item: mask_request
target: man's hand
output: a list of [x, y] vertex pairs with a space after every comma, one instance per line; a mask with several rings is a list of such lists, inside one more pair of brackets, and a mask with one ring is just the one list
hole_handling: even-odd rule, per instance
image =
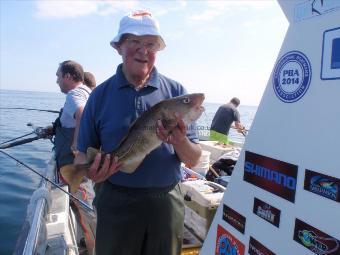
[[165, 129], [163, 125], [161, 120], [157, 120], [157, 125], [156, 132], [159, 138], [164, 142], [169, 144], [176, 145], [182, 143], [186, 138], [186, 126], [184, 122], [179, 116], [178, 114], [175, 114], [177, 125], [169, 131]]
[[[104, 181], [119, 170], [121, 163], [118, 163], [118, 158], [113, 155], [108, 154], [104, 155], [105, 154], [98, 153], [96, 156], [94, 161], [90, 167], [88, 174], [87, 173], [88, 178], [92, 179], [95, 183], [103, 182]], [[102, 155], [104, 158], [102, 166], [101, 164], [102, 159], [101, 161]]]
[[170, 134], [164, 127], [160, 119], [157, 123], [157, 127], [156, 132], [158, 137], [164, 142], [172, 145], [180, 161], [189, 166], [193, 166], [197, 164], [201, 155], [201, 148], [199, 145], [192, 142], [187, 138], [186, 133], [186, 126], [183, 120], [179, 116], [179, 114], [175, 114], [177, 125], [170, 129], [171, 130]]
[[236, 131], [239, 133], [243, 133], [245, 129], [243, 128], [245, 127], [243, 127], [236, 128]]
[[243, 125], [241, 125], [237, 130], [237, 132], [243, 134], [241, 135], [245, 136], [247, 135], [247, 131]]
[[237, 132], [242, 134], [242, 135], [246, 136], [247, 132], [247, 131], [243, 125], [239, 122], [235, 122], [235, 126], [233, 125], [230, 127], [236, 129]]

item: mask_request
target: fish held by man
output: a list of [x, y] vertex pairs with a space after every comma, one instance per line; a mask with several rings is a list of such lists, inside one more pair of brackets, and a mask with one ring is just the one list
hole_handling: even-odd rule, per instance
[[[193, 93], [164, 100], [158, 103], [142, 114], [131, 126], [127, 134], [120, 143], [117, 149], [112, 152], [113, 156], [118, 157], [119, 171], [126, 173], [133, 173], [148, 154], [162, 144], [162, 140], [156, 135], [157, 123], [160, 119], [168, 135], [177, 127], [178, 119], [182, 119], [186, 126], [198, 119], [204, 111], [202, 104], [205, 98], [203, 93]], [[61, 173], [65, 181], [69, 184], [71, 193], [76, 192], [84, 177], [87, 173], [96, 155], [100, 151], [90, 147], [87, 151], [87, 163], [79, 165], [71, 165], [67, 168], [63, 169], [62, 173]]]

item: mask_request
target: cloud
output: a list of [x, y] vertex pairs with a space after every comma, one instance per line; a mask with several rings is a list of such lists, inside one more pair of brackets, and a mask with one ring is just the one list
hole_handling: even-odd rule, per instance
[[250, 1], [240, 0], [231, 0], [227, 1], [207, 1], [203, 3], [205, 3], [205, 7], [200, 13], [188, 16], [188, 22], [202, 22], [212, 20], [219, 16], [228, 16], [238, 12], [238, 11], [248, 9], [261, 10], [269, 8], [275, 6], [275, 2], [266, 0], [254, 0]]
[[96, 14], [101, 15], [109, 15], [114, 14], [118, 12], [123, 12], [124, 14], [134, 9], [144, 9], [146, 8], [142, 8], [139, 1], [96, 1], [97, 3], [98, 8]]
[[172, 11], [176, 11], [187, 7], [187, 2], [182, 0], [174, 1], [165, 1], [161, 6], [158, 2], [152, 1], [124, 1], [92, 0], [76, 0], [70, 1], [62, 0], [58, 1], [54, 0], [49, 1], [36, 1], [36, 16], [43, 18], [70, 18], [94, 14], [97, 15], [110, 15], [115, 14], [119, 12], [127, 13], [132, 10], [137, 9], [146, 9], [152, 11], [155, 16], [162, 16]]
[[221, 11], [217, 10], [206, 10], [199, 14], [189, 16], [188, 19], [190, 21], [204, 21], [211, 20], [220, 15], [221, 15]]
[[123, 12], [127, 13], [133, 9], [147, 9], [153, 12], [157, 16], [162, 16], [170, 12], [175, 12], [193, 7], [201, 6], [203, 10], [196, 14], [188, 15], [188, 20], [192, 22], [209, 21], [221, 15], [225, 15], [227, 10], [230, 13], [234, 12], [238, 8], [250, 8], [263, 9], [274, 5], [275, 1], [265, 1], [261, 0], [251, 1], [240, 0], [234, 1], [207, 1], [195, 4], [195, 2], [182, 0], [172, 1], [165, 1], [161, 4], [156, 1], [133, 1], [90, 0], [74, 0], [70, 1], [62, 0], [51, 0], [47, 1], [36, 1], [36, 15], [41, 18], [71, 18], [94, 14], [97, 15], [108, 15], [115, 14], [118, 12]]
[[37, 11], [37, 16], [42, 18], [46, 18], [50, 17], [55, 18], [68, 18], [86, 15], [96, 12], [98, 6], [98, 2], [94, 1], [36, 1]]
[[93, 14], [100, 15], [109, 15], [114, 14], [118, 12], [127, 12], [133, 9], [140, 9], [142, 5], [140, 1], [117, 1], [95, 0], [76, 0], [70, 1], [62, 0], [58, 1], [52, 0], [50, 1], [36, 1], [36, 8], [37, 6], [36, 14], [38, 17], [45, 18], [70, 18], [89, 15]]
[[275, 1], [261, 0], [231, 0], [227, 1], [207, 1], [207, 6], [214, 9], [222, 10], [234, 8], [239, 7], [244, 7], [258, 9], [263, 9], [274, 6], [276, 4]]

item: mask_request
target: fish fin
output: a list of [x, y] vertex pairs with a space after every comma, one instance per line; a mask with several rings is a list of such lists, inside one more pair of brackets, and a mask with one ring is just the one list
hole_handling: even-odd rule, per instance
[[138, 136], [136, 140], [132, 143], [121, 153], [119, 153], [121, 154], [116, 156], [118, 156], [118, 160], [122, 159], [123, 158], [134, 148], [137, 143], [138, 145], [142, 138], [141, 136]]
[[89, 162], [93, 162], [95, 157], [96, 157], [97, 153], [100, 152], [99, 150], [92, 147], [88, 147], [87, 152], [87, 161]]
[[69, 185], [70, 191], [73, 194], [77, 191], [84, 178], [86, 175], [88, 167], [88, 164], [84, 164], [80, 165], [69, 164], [64, 166], [60, 168], [60, 172], [62, 177], [65, 182]]

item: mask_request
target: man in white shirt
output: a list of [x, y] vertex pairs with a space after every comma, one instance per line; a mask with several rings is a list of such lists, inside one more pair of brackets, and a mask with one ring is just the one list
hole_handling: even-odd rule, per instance
[[57, 79], [57, 84], [59, 85], [61, 92], [66, 93], [66, 100], [60, 116], [56, 126], [55, 147], [57, 166], [60, 169], [65, 166], [73, 163], [74, 157], [74, 152], [76, 147], [77, 139], [81, 116], [87, 100], [91, 92], [89, 88], [83, 84], [84, 76], [83, 67], [78, 63], [72, 60], [68, 60], [61, 63], [56, 73]]
[[[77, 139], [81, 116], [86, 103], [92, 90], [90, 88], [83, 84], [84, 78], [84, 74], [83, 67], [78, 63], [70, 59], [59, 64], [59, 67], [56, 73], [58, 84], [62, 93], [66, 94], [66, 98], [64, 106], [61, 111], [59, 117], [55, 123], [55, 137], [54, 141], [55, 147], [55, 155], [60, 179], [64, 182], [63, 176], [67, 174], [68, 170], [68, 166], [72, 164], [76, 153], [75, 149], [77, 144]], [[94, 249], [94, 236], [85, 233], [92, 233], [95, 228], [95, 222], [82, 208], [75, 204], [71, 204], [77, 215], [84, 234], [85, 242], [88, 250], [90, 251]], [[92, 207], [92, 202], [94, 197], [93, 184], [91, 180], [83, 180], [83, 182], [75, 195]], [[76, 242], [81, 245], [81, 236]]]

